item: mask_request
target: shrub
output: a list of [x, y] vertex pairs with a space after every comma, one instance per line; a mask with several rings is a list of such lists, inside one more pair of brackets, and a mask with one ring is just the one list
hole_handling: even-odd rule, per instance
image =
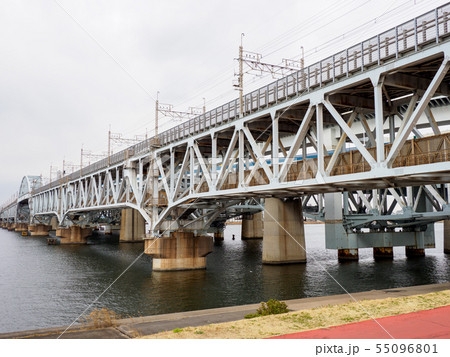
[[94, 309], [89, 315], [85, 317], [85, 321], [88, 323], [92, 323], [95, 328], [109, 327], [114, 325], [116, 321], [119, 317], [114, 311], [109, 310], [105, 308], [101, 308], [103, 309]]
[[262, 302], [260, 307], [257, 309], [256, 313], [252, 314], [245, 315], [245, 318], [252, 318], [261, 316], [265, 316], [269, 315], [286, 313], [289, 311], [287, 307], [286, 303], [273, 299], [270, 299], [270, 300], [266, 302], [268, 303]]

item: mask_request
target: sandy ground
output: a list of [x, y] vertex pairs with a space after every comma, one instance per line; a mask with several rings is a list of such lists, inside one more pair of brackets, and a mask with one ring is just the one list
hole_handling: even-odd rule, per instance
[[388, 298], [380, 300], [364, 300], [347, 304], [323, 307], [299, 311], [294, 311], [284, 314], [267, 316], [224, 323], [195, 327], [188, 327], [146, 336], [141, 338], [166, 339], [255, 339], [271, 337], [279, 335], [339, 325], [378, 318], [431, 309], [438, 307], [450, 305], [450, 290], [447, 290], [428, 294], [397, 298]]

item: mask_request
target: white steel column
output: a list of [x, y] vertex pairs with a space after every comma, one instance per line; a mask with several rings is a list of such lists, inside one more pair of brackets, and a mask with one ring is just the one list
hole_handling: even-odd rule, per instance
[[239, 159], [238, 170], [239, 170], [238, 177], [239, 180], [238, 185], [240, 187], [243, 185], [244, 181], [245, 160], [244, 151], [244, 141], [245, 139], [243, 130], [239, 130], [239, 151], [238, 155]]
[[271, 112], [272, 122], [272, 165], [273, 177], [273, 181], [276, 182], [278, 181], [279, 167], [279, 117], [277, 117], [275, 112]]
[[170, 147], [170, 196], [173, 193], [175, 185], [175, 152], [172, 147], [171, 149]]
[[151, 177], [150, 177], [152, 185], [152, 207], [151, 224], [152, 222], [151, 231], [153, 235], [157, 235], [157, 230], [155, 229], [155, 225], [158, 219], [158, 212], [159, 196], [158, 177], [159, 175], [157, 166], [156, 161], [157, 154], [154, 152], [152, 152], [152, 159], [151, 163], [150, 172]]
[[211, 151], [212, 149], [211, 163], [212, 167], [211, 168], [211, 172], [212, 186], [211, 190], [214, 191], [216, 190], [217, 180], [217, 137], [213, 132], [211, 135]]
[[406, 196], [407, 201], [407, 205], [408, 207], [412, 207], [413, 205], [413, 191], [411, 186], [408, 186], [407, 189], [407, 198]]
[[391, 144], [392, 144], [395, 138], [395, 117], [394, 115], [390, 115], [389, 118], [389, 139]]
[[189, 150], [190, 154], [190, 166], [189, 171], [190, 169], [190, 185], [189, 185], [191, 195], [194, 191], [195, 185], [195, 175], [194, 170], [195, 172], [194, 161], [195, 157], [194, 156], [194, 150], [192, 146], [190, 146], [188, 150]]
[[317, 164], [318, 166], [317, 175], [325, 176], [324, 163], [324, 145], [323, 122], [323, 104], [317, 104], [316, 109], [316, 113], [317, 147]]
[[383, 95], [382, 91], [383, 83], [383, 78], [379, 78], [378, 83], [374, 83], [374, 96], [375, 114], [376, 146], [377, 164], [379, 165], [385, 160], [384, 153], [384, 138], [383, 125], [384, 121], [383, 104]]

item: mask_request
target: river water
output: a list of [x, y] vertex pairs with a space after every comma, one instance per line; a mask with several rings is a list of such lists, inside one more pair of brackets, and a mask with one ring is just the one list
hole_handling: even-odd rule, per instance
[[[350, 292], [444, 282], [448, 281], [450, 270], [450, 256], [443, 254], [443, 224], [435, 224], [436, 238], [436, 249], [427, 249], [425, 258], [406, 259], [403, 248], [394, 248], [394, 260], [379, 262], [373, 260], [371, 249], [361, 249], [359, 262], [338, 264], [336, 250], [325, 250], [324, 225], [305, 225], [306, 245], [308, 257], [308, 264], [277, 266], [262, 265], [262, 240], [244, 241], [240, 239], [240, 226], [229, 226], [225, 232], [225, 241], [215, 244], [213, 253], [207, 257], [207, 269], [202, 271], [172, 272], [153, 272], [151, 268], [151, 257], [142, 254], [144, 244], [118, 244], [117, 238], [101, 236], [89, 241], [90, 245], [78, 246], [48, 246], [45, 238], [22, 237], [18, 233], [0, 230], [0, 332], [6, 332], [65, 325], [72, 323], [106, 288], [107, 290], [90, 309], [105, 307], [123, 316], [141, 316], [254, 303], [272, 299], [291, 299], [344, 293], [343, 287]], [[237, 239], [231, 239], [233, 233]]]

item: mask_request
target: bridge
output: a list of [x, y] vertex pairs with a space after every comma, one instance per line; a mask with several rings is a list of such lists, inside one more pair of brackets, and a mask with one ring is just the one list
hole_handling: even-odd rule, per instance
[[211, 232], [216, 239], [221, 239], [226, 221], [234, 217], [242, 217], [243, 238], [263, 238], [263, 263], [275, 264], [305, 262], [304, 217], [325, 222], [326, 248], [338, 250], [339, 259], [358, 259], [358, 248], [373, 248], [376, 259], [393, 259], [393, 246], [405, 246], [407, 256], [423, 256], [426, 248], [435, 247], [434, 222], [445, 220], [445, 250], [450, 253], [450, 156], [449, 108], [450, 84], [449, 3], [331, 56], [203, 114], [84, 168], [43, 185], [39, 177], [27, 176], [22, 181], [17, 199], [3, 205], [0, 211], [3, 226], [42, 235], [54, 228], [62, 243], [85, 243], [93, 224], [101, 220], [116, 223], [120, 220], [123, 231], [132, 230], [131, 240], [144, 236], [146, 253], [153, 255], [153, 270], [197, 269], [206, 267], [206, 255], [213, 250]]

